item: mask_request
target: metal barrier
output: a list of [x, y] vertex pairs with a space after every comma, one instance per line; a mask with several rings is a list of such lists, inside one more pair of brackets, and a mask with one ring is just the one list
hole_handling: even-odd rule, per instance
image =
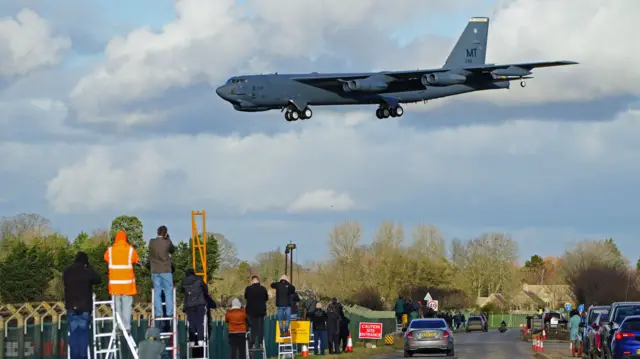
[[[67, 359], [67, 342], [68, 330], [63, 303], [41, 303], [37, 305], [28, 303], [21, 306], [11, 305], [0, 305], [0, 359]], [[350, 321], [350, 332], [356, 341], [360, 322], [374, 322], [383, 323], [383, 335], [394, 333], [396, 324], [393, 312], [378, 312], [358, 307], [345, 306], [345, 312]], [[226, 310], [220, 309], [212, 312], [214, 317], [210, 338], [210, 359], [229, 357], [228, 333], [226, 325], [222, 319]], [[136, 342], [143, 341], [148, 325], [148, 321], [151, 309], [149, 304], [135, 304], [133, 311], [132, 329], [131, 334]], [[276, 319], [271, 309], [271, 315], [265, 318], [265, 331], [266, 353], [268, 357], [276, 357], [278, 349], [275, 340]], [[179, 313], [180, 319], [178, 324], [180, 356], [186, 353], [187, 337], [184, 313]], [[103, 308], [99, 311], [101, 316], [110, 315], [110, 310]], [[131, 359], [128, 351], [123, 351], [124, 359]], [[92, 342], [90, 334], [90, 347]], [[255, 355], [261, 356], [261, 352]], [[109, 330], [104, 328], [100, 331]]]

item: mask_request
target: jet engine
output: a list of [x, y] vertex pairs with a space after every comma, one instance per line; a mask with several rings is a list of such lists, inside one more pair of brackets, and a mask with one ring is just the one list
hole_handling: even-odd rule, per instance
[[343, 90], [344, 88], [346, 92], [347, 87], [350, 91], [369, 92], [380, 92], [384, 91], [388, 88], [388, 84], [384, 81], [370, 78], [365, 79], [352, 80], [347, 82], [343, 86]]
[[466, 77], [462, 75], [457, 74], [445, 73], [432, 73], [423, 75], [421, 79], [421, 83], [425, 86], [446, 86], [460, 84], [464, 83], [466, 81]]

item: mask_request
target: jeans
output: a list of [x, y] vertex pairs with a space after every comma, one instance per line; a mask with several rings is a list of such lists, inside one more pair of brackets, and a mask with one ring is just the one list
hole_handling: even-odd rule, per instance
[[70, 359], [88, 359], [89, 335], [89, 328], [90, 312], [77, 312], [67, 311], [67, 318], [69, 329], [69, 339], [68, 339], [70, 355]]
[[328, 337], [327, 332], [326, 330], [322, 330], [320, 331], [314, 331], [314, 354], [318, 356], [318, 350], [320, 350], [321, 355], [324, 355], [326, 350], [328, 346]]
[[291, 314], [291, 307], [277, 307], [277, 318], [279, 322], [280, 330], [281, 333], [287, 332], [289, 331], [289, 327]]
[[133, 305], [133, 296], [117, 295], [115, 297], [115, 309], [117, 314], [119, 314], [120, 318], [124, 324], [125, 330], [130, 331], [131, 329], [132, 305]]
[[152, 273], [152, 280], [154, 292], [154, 310], [156, 318], [163, 316], [163, 310], [161, 294], [164, 291], [166, 302], [166, 317], [173, 317], [173, 300], [174, 302], [173, 293], [173, 277], [172, 273]]

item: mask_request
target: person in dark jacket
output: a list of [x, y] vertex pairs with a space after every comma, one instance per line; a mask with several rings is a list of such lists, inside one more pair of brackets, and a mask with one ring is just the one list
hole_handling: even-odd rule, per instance
[[101, 278], [89, 264], [88, 255], [84, 252], [78, 251], [74, 263], [64, 271], [63, 275], [65, 307], [67, 311], [67, 318], [69, 329], [69, 337], [70, 359], [88, 359], [89, 333], [89, 323], [91, 314], [93, 310], [93, 286], [100, 284]]
[[205, 323], [207, 319], [206, 313], [207, 309], [207, 301], [206, 294], [208, 290], [207, 286], [201, 278], [197, 276], [192, 268], [188, 268], [185, 272], [185, 277], [181, 284], [181, 288], [184, 294], [184, 306], [183, 310], [186, 314], [189, 327], [189, 331], [190, 343], [192, 347], [200, 347], [204, 346], [205, 334]]
[[260, 280], [256, 275], [251, 277], [252, 284], [245, 288], [244, 297], [246, 301], [246, 314], [247, 314], [251, 330], [252, 344], [254, 348], [261, 348], [262, 346], [264, 334], [264, 319], [267, 313], [267, 306], [266, 304], [269, 298], [268, 293], [266, 288], [260, 284]]
[[314, 337], [314, 354], [318, 356], [318, 351], [320, 348], [320, 354], [323, 356], [328, 345], [327, 322], [328, 318], [327, 313], [322, 308], [322, 304], [317, 302], [313, 311], [309, 316], [312, 325]]
[[298, 318], [298, 309], [299, 311], [298, 305], [301, 299], [297, 292], [294, 292], [291, 296], [291, 320], [297, 320]]
[[288, 276], [282, 275], [278, 282], [274, 282], [271, 284], [271, 288], [275, 289], [276, 293], [275, 298], [275, 302], [277, 309], [277, 316], [281, 337], [287, 337], [290, 335], [289, 331], [289, 327], [291, 315], [291, 295], [296, 292], [296, 288], [291, 284], [290, 284]]
[[341, 318], [340, 311], [340, 307], [338, 303], [336, 298], [333, 298], [331, 303], [327, 307], [327, 330], [329, 350], [329, 354], [339, 354], [340, 352], [339, 344], [340, 338], [339, 339]]
[[346, 350], [350, 333], [349, 329], [350, 319], [345, 316], [343, 316], [342, 318], [341, 316], [340, 327], [340, 331], [339, 331], [341, 346], [343, 352], [346, 352]]
[[[148, 261], [151, 272], [152, 281], [154, 292], [154, 309], [155, 317], [158, 318], [162, 316], [163, 310], [161, 295], [164, 292], [167, 317], [173, 317], [173, 300], [173, 289], [174, 287], [172, 269], [171, 254], [175, 252], [175, 247], [169, 238], [168, 231], [166, 226], [160, 226], [157, 230], [157, 238], [150, 240], [149, 244]], [[157, 324], [165, 326], [170, 323], [165, 321]]]
[[402, 323], [402, 317], [404, 313], [404, 300], [402, 296], [399, 296], [399, 297], [395, 304], [395, 313], [398, 325]]
[[160, 329], [155, 327], [151, 327], [147, 329], [145, 336], [145, 340], [141, 342], [138, 347], [138, 355], [139, 359], [163, 359], [168, 358], [168, 352], [165, 345], [160, 339]]

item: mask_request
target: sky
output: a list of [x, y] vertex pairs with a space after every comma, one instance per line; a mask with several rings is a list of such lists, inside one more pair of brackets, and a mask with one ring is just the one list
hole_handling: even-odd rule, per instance
[[[333, 225], [346, 220], [358, 220], [364, 228], [364, 243], [370, 242], [381, 221], [402, 221], [410, 238], [410, 228], [418, 223], [435, 224], [447, 238], [469, 239], [489, 231], [509, 232], [520, 245], [520, 257], [558, 255], [578, 240], [614, 237], [623, 253], [635, 261], [640, 255], [639, 235], [640, 191], [640, 88], [639, 47], [633, 44], [640, 4], [637, 0], [406, 0], [393, 5], [383, 0], [317, 1], [307, 0], [62, 0], [52, 3], [35, 0], [4, 0], [0, 8], [0, 217], [35, 211], [50, 219], [55, 228], [73, 239], [79, 232], [108, 227], [115, 215], [136, 215], [142, 220], [149, 239], [159, 225], [167, 225], [174, 239], [190, 238], [191, 210], [207, 210], [207, 230], [222, 233], [237, 245], [241, 258], [252, 259], [256, 254], [296, 242], [299, 260], [321, 260], [328, 257], [326, 238]], [[287, 123], [280, 112], [239, 113], [216, 96], [214, 89], [233, 75], [278, 72], [334, 72], [394, 70], [440, 67], [469, 19], [474, 16], [491, 17], [487, 61], [491, 63], [568, 60], [581, 62], [578, 66], [537, 70], [525, 89], [514, 83], [511, 89], [470, 94], [406, 106], [402, 119], [377, 120], [374, 106], [315, 107], [312, 120]]]

